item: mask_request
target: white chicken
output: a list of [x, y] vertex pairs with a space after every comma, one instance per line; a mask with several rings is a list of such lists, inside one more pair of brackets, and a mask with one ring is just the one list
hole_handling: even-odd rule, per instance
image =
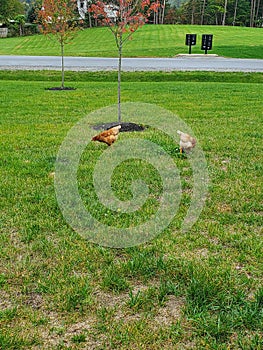
[[179, 133], [180, 139], [180, 143], [179, 141], [180, 149], [180, 153], [186, 152], [187, 153], [189, 152], [195, 147], [196, 143], [196, 139], [188, 134], [184, 133], [179, 130], [177, 130], [178, 135]]

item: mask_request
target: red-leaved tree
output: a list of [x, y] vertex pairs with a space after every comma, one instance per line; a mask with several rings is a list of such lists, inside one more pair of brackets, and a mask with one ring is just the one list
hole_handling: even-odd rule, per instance
[[42, 32], [46, 35], [50, 35], [56, 38], [60, 45], [61, 50], [62, 72], [62, 78], [61, 89], [64, 89], [64, 48], [65, 44], [69, 43], [73, 38], [77, 29], [76, 14], [77, 3], [76, 0], [43, 0], [42, 7], [38, 14], [38, 20], [41, 26]]
[[147, 22], [151, 12], [157, 10], [157, 6], [156, 3], [151, 4], [149, 0], [116, 0], [114, 3], [106, 0], [101, 2], [100, 0], [91, 5], [90, 10], [93, 14], [94, 18], [98, 20], [102, 25], [106, 25], [110, 30], [114, 36], [118, 52], [118, 122], [121, 122], [121, 74], [122, 58], [123, 46], [136, 30]]

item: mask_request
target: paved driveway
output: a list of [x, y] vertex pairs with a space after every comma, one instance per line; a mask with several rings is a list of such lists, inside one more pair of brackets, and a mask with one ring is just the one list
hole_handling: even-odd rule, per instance
[[[174, 70], [181, 71], [216, 71], [233, 72], [237, 71], [242, 72], [263, 72], [263, 59], [240, 59], [220, 57], [207, 54], [209, 55], [179, 55], [174, 58], [123, 58], [122, 67], [123, 71], [170, 71]], [[38, 70], [42, 69], [61, 70], [61, 57], [57, 56], [0, 56], [0, 69], [23, 69]], [[65, 57], [65, 70], [82, 71], [117, 70], [118, 64], [118, 58], [85, 57]]]

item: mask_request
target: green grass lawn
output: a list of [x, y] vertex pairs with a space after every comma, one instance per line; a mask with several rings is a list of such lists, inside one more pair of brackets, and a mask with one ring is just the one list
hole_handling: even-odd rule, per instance
[[[213, 49], [208, 52], [222, 56], [240, 58], [263, 58], [263, 51], [262, 28], [257, 28], [235, 27], [213, 26], [169, 25], [146, 25], [138, 30], [124, 48], [123, 54], [127, 57], [173, 57], [179, 54], [188, 53], [188, 48], [185, 44], [185, 36], [188, 32], [197, 34], [197, 45], [192, 48], [192, 53], [205, 53], [201, 49], [201, 40], [202, 34], [213, 34]], [[66, 56], [73, 56], [116, 57], [117, 53], [114, 38], [108, 28], [94, 28], [81, 31], [70, 44], [66, 45], [65, 52]], [[58, 43], [41, 35], [30, 36], [32, 37], [11, 38], [1, 39], [0, 51], [0, 55], [51, 55], [60, 56], [60, 51]]]
[[[4, 350], [17, 349], [245, 349], [263, 349], [262, 226], [262, 103], [263, 99], [262, 74], [170, 73], [124, 74], [123, 101], [146, 102], [162, 107], [178, 115], [192, 128], [206, 157], [210, 181], [207, 198], [202, 214], [189, 232], [181, 233], [180, 227], [192, 193], [192, 172], [188, 160], [178, 154], [170, 139], [150, 128], [141, 133], [120, 133], [120, 139], [141, 138], [160, 144], [173, 159], [180, 171], [183, 192], [179, 210], [171, 224], [154, 240], [136, 247], [121, 249], [113, 249], [97, 246], [82, 238], [65, 221], [58, 206], [54, 189], [55, 160], [61, 143], [72, 126], [93, 111], [116, 102], [117, 86], [115, 73], [66, 73], [66, 85], [77, 88], [71, 91], [49, 91], [44, 88], [60, 85], [60, 72], [0, 72], [1, 110], [0, 126], [1, 146], [0, 165], [1, 169], [0, 302], [0, 348]], [[119, 167], [112, 184], [120, 198], [127, 199], [130, 195], [128, 185], [136, 173], [150, 183], [152, 200], [148, 204], [148, 211], [156, 210], [156, 199], [160, 194], [162, 187], [156, 172], [136, 160]], [[93, 143], [88, 145], [81, 160], [78, 179], [81, 196], [89, 209], [96, 200], [91, 182], [94, 165], [107, 146], [103, 144]], [[105, 210], [96, 203], [95, 214], [100, 221], [105, 217]], [[109, 212], [111, 225], [117, 217]], [[98, 121], [91, 116], [89, 122], [91, 126]], [[127, 219], [118, 215], [118, 224]], [[137, 215], [148, 219], [144, 212]]]

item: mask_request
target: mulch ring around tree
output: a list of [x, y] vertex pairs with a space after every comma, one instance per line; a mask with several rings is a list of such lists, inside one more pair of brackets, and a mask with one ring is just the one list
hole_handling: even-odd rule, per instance
[[128, 122], [119, 122], [121, 123], [115, 122], [112, 122], [108, 123], [100, 124], [92, 126], [93, 129], [96, 130], [107, 130], [111, 128], [116, 126], [121, 125], [121, 127], [120, 132], [124, 132], [139, 131], [143, 131], [143, 130], [148, 127], [139, 124]]
[[[128, 122], [120, 122], [122, 123], [114, 122], [109, 122], [111, 123], [107, 123], [99, 124], [91, 126], [91, 128], [97, 131], [106, 130], [116, 126], [121, 125], [121, 129], [118, 131], [123, 132], [143, 131], [149, 128], [149, 126], [148, 125], [144, 125]], [[183, 152], [181, 155], [180, 150], [180, 148], [179, 147], [175, 147], [174, 150], [174, 155], [176, 155], [176, 156], [184, 159], [187, 157], [186, 156]]]
[[76, 88], [70, 87], [53, 87], [49, 88], [45, 88], [45, 90], [59, 91], [72, 90], [76, 90]]

